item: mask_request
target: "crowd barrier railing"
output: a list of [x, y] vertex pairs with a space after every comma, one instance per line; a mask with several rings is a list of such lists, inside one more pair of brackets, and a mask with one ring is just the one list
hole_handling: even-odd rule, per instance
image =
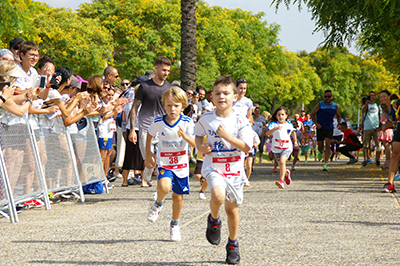
[[[34, 199], [43, 198], [47, 210], [51, 209], [49, 195], [53, 197], [60, 194], [73, 193], [84, 203], [84, 196], [82, 186], [100, 181], [107, 181], [103, 169], [94, 126], [90, 118], [85, 118], [80, 121], [80, 128], [75, 124], [68, 127], [64, 126], [62, 116], [50, 119], [45, 115], [29, 115], [29, 117], [18, 117], [8, 113], [2, 113], [0, 117], [0, 165], [1, 169], [0, 192], [0, 209], [8, 209], [8, 213], [3, 211], [3, 213], [8, 214], [11, 222], [18, 222], [15, 205], [19, 203]], [[109, 188], [105, 186], [107, 194]]]

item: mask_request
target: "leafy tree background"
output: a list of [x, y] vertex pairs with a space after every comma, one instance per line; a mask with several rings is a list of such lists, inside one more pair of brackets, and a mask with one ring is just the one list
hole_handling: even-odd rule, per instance
[[[299, 112], [303, 103], [306, 110], [310, 111], [321, 98], [322, 93], [326, 88], [334, 91], [335, 99], [346, 116], [356, 117], [360, 98], [371, 90], [377, 91], [385, 89], [396, 93], [398, 84], [397, 73], [393, 67], [385, 68], [391, 62], [384, 59], [377, 48], [358, 56], [351, 54], [344, 48], [319, 49], [310, 53], [302, 52], [298, 54], [286, 50], [279, 42], [279, 25], [267, 22], [263, 13], [255, 13], [239, 9], [229, 9], [216, 6], [211, 7], [203, 1], [197, 1], [196, 13], [197, 25], [196, 41], [197, 45], [197, 85], [203, 85], [209, 90], [217, 76], [230, 74], [234, 79], [245, 78], [248, 82], [248, 96], [262, 103], [262, 110], [272, 111], [280, 105], [285, 105], [293, 113]], [[93, 74], [102, 74], [104, 67], [111, 64], [119, 70], [121, 77], [131, 79], [143, 74], [146, 70], [154, 68], [154, 62], [157, 56], [162, 55], [167, 56], [173, 63], [168, 81], [179, 80], [181, 55], [181, 0], [95, 0], [91, 3], [82, 4], [78, 10], [51, 7], [46, 4], [29, 0], [4, 0], [0, 3], [4, 16], [0, 17], [0, 45], [7, 48], [9, 40], [16, 37], [34, 41], [39, 45], [41, 54], [47, 54], [59, 65], [69, 66], [74, 72], [86, 78]]]

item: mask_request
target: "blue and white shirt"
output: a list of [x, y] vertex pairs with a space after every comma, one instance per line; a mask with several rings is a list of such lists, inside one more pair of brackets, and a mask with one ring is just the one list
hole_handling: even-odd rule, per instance
[[253, 135], [251, 126], [247, 118], [236, 112], [234, 112], [228, 117], [224, 118], [217, 116], [215, 111], [211, 111], [202, 115], [195, 126], [195, 135], [201, 137], [207, 136], [207, 144], [211, 146], [211, 155], [206, 154], [204, 158], [201, 172], [203, 176], [206, 176], [212, 172], [217, 172], [223, 176], [234, 186], [240, 185], [247, 180], [245, 177], [243, 163], [245, 153], [235, 148], [234, 146], [224, 139], [219, 137], [216, 132], [221, 124], [224, 127], [226, 131], [245, 143], [249, 148], [253, 147]]
[[272, 152], [275, 153], [281, 153], [283, 150], [288, 149], [292, 149], [291, 134], [295, 129], [292, 123], [287, 121], [283, 124], [280, 123], [276, 121], [270, 122], [267, 128], [267, 131], [276, 128], [274, 127], [282, 126], [281, 130], [277, 130], [272, 133]]
[[153, 123], [149, 126], [148, 133], [154, 137], [158, 132], [159, 142], [159, 147], [157, 151], [156, 158], [157, 165], [162, 168], [172, 170], [177, 177], [184, 178], [189, 176], [189, 159], [188, 155], [189, 145], [183, 138], [179, 130], [179, 125], [183, 129], [190, 138], [194, 138], [194, 123], [192, 119], [184, 115], [180, 115], [178, 121], [171, 125], [165, 120], [166, 115], [162, 116], [159, 116], [155, 118]]

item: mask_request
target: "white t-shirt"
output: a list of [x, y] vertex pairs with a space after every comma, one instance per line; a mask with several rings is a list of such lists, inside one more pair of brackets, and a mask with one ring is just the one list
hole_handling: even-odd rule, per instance
[[260, 139], [258, 134], [253, 130], [252, 129], [253, 139], [253, 147], [251, 148], [247, 154], [253, 154], [254, 152], [254, 148], [256, 145], [256, 144], [260, 143]]
[[224, 127], [226, 131], [245, 143], [249, 148], [253, 147], [253, 135], [251, 127], [247, 118], [236, 112], [233, 112], [229, 117], [223, 118], [217, 116], [215, 111], [205, 113], [201, 116], [195, 126], [195, 135], [201, 137], [207, 136], [207, 142], [211, 147], [211, 155], [205, 155], [201, 171], [203, 176], [206, 176], [212, 172], [218, 172], [223, 176], [234, 186], [240, 185], [247, 180], [244, 174], [243, 162], [245, 153], [235, 148], [234, 146], [224, 139], [219, 137], [216, 132], [221, 124]]
[[291, 122], [287, 122], [287, 121], [283, 124], [278, 123], [280, 122], [273, 121], [268, 125], [267, 130], [267, 131], [276, 128], [274, 127], [282, 126], [281, 130], [277, 130], [272, 133], [272, 152], [275, 153], [281, 153], [283, 149], [292, 149], [292, 144], [290, 136], [293, 130], [294, 131], [295, 130]]
[[[36, 82], [37, 79], [40, 79], [40, 77], [37, 72], [35, 68], [31, 67], [29, 69], [30, 74], [26, 73], [27, 75], [24, 77], [18, 77], [14, 84], [15, 87], [19, 87], [22, 90], [26, 90], [32, 88]], [[16, 65], [22, 70], [25, 72], [22, 67], [20, 62]]]
[[194, 138], [194, 123], [192, 119], [184, 115], [180, 115], [178, 121], [171, 125], [165, 120], [166, 115], [162, 116], [159, 116], [155, 118], [153, 123], [149, 126], [148, 133], [153, 137], [158, 134], [159, 138], [159, 147], [157, 151], [156, 160], [157, 164], [159, 167], [173, 171], [176, 176], [180, 178], [184, 178], [189, 176], [189, 159], [188, 155], [189, 145], [183, 138], [179, 132], [179, 125], [183, 129], [190, 138]]
[[253, 109], [253, 104], [252, 100], [244, 96], [240, 101], [238, 101], [234, 102], [232, 108], [235, 112], [239, 112], [241, 114], [245, 117], [247, 117], [247, 115], [248, 111]]
[[[116, 124], [113, 116], [112, 116], [107, 119], [101, 121], [103, 122], [99, 123], [98, 128], [99, 138], [113, 138], [113, 134], [115, 130], [116, 132]], [[101, 106], [99, 107], [105, 106], [103, 107], [108, 107], [111, 103], [105, 104], [104, 102], [101, 102]]]

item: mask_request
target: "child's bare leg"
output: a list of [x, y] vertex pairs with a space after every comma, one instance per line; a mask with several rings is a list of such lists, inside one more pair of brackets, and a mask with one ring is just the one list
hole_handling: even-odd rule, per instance
[[239, 209], [235, 202], [234, 203], [227, 201], [225, 201], [225, 210], [228, 217], [228, 222], [229, 238], [232, 240], [236, 240], [237, 238], [239, 222], [239, 213], [238, 209]]
[[157, 200], [158, 202], [162, 202], [170, 190], [172, 181], [170, 178], [166, 177], [165, 177], [158, 180], [157, 185]]
[[225, 196], [226, 192], [224, 187], [220, 186], [215, 186], [211, 191], [210, 209], [212, 218], [214, 219], [218, 219], [221, 205], [225, 202]]
[[249, 180], [250, 177], [252, 172], [252, 167], [253, 157], [248, 156], [245, 160], [245, 164], [247, 179]]
[[183, 195], [180, 195], [173, 192], [172, 195], [173, 206], [172, 204], [173, 211], [172, 218], [174, 220], [179, 220], [181, 212], [183, 205]]
[[286, 156], [281, 156], [279, 162], [278, 162], [280, 169], [280, 179], [283, 181], [286, 174], [286, 163], [287, 159]]

